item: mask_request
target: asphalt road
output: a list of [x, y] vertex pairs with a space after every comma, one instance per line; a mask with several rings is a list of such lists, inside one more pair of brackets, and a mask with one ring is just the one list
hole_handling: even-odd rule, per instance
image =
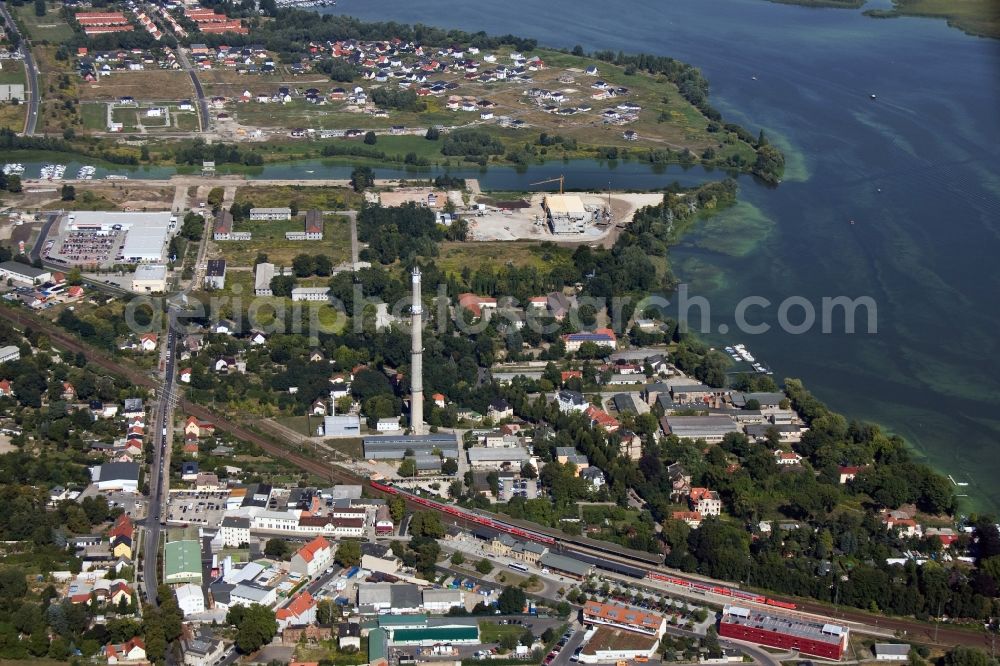
[[565, 646], [561, 648], [559, 652], [550, 664], [553, 666], [569, 666], [571, 657], [578, 647], [580, 647], [586, 632], [578, 626], [577, 622], [574, 620], [571, 626], [574, 632]]
[[33, 261], [39, 259], [43, 245], [53, 225], [59, 218], [60, 213], [56, 212], [48, 213], [48, 218], [42, 227], [33, 248], [30, 252], [30, 257]]
[[203, 88], [195, 70], [191, 64], [184, 49], [178, 47], [177, 52], [181, 63], [189, 75], [195, 88], [202, 132], [207, 132], [210, 128], [210, 116], [208, 107]]
[[155, 605], [159, 571], [157, 565], [157, 555], [161, 530], [161, 523], [164, 499], [169, 481], [169, 460], [171, 441], [175, 360], [176, 334], [172, 327], [168, 327], [162, 385], [159, 393], [155, 411], [153, 459], [150, 466], [149, 479], [148, 512], [146, 519], [146, 537], [144, 545], [143, 578], [148, 603]]
[[[24, 135], [29, 136], [35, 133], [37, 123], [40, 99], [38, 77], [38, 69], [31, 52], [30, 43], [25, 36], [21, 35], [20, 50], [24, 57], [24, 62], [27, 74], [26, 94], [28, 98], [29, 107], [25, 122]], [[4, 18], [12, 34], [20, 35], [18, 28], [8, 11], [5, 3], [0, 5], [0, 13]]]

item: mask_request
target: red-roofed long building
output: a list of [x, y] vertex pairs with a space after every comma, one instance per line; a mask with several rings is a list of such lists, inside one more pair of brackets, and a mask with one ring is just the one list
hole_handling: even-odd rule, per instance
[[583, 609], [584, 621], [589, 623], [609, 625], [628, 631], [654, 636], [658, 638], [662, 637], [666, 628], [666, 618], [660, 615], [619, 605], [602, 603], [595, 601], [587, 601]]
[[803, 654], [835, 660], [840, 660], [847, 645], [850, 631], [844, 626], [770, 614], [762, 611], [735, 606], [725, 606], [719, 626], [719, 636], [747, 641], [776, 648], [796, 650]]

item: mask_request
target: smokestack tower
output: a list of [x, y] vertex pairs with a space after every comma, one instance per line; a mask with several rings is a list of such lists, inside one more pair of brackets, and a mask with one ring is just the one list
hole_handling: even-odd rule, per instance
[[422, 376], [422, 312], [421, 289], [421, 273], [419, 268], [414, 268], [412, 274], [411, 337], [411, 385], [410, 420], [411, 430], [414, 435], [423, 435], [423, 399]]

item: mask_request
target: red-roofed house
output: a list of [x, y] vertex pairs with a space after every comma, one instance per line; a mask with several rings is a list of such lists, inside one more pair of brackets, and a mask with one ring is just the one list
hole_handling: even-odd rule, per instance
[[314, 576], [325, 570], [332, 563], [334, 552], [329, 542], [323, 536], [318, 536], [300, 548], [292, 558], [290, 564], [290, 571], [309, 576]]
[[923, 535], [923, 528], [913, 518], [899, 518], [890, 513], [883, 515], [883, 521], [887, 529], [897, 531], [901, 536], [908, 537], [919, 537]]
[[135, 663], [146, 662], [146, 651], [142, 637], [136, 637], [123, 644], [109, 644], [104, 647], [103, 653], [107, 660], [107, 664]]
[[435, 405], [438, 407], [443, 408], [446, 406], [446, 398], [443, 394], [439, 393], [435, 393], [432, 397]]
[[129, 516], [125, 514], [121, 514], [109, 530], [108, 535], [112, 543], [113, 543], [116, 537], [126, 537], [131, 538], [134, 531], [134, 526]]
[[128, 605], [132, 602], [134, 597], [133, 591], [127, 581], [119, 580], [111, 585], [108, 595], [108, 603], [117, 606], [124, 600]]
[[689, 502], [693, 510], [703, 516], [720, 516], [722, 507], [720, 495], [716, 492], [702, 487], [696, 487], [691, 489], [689, 496]]
[[839, 479], [839, 483], [844, 484], [855, 479], [857, 475], [864, 469], [859, 466], [838, 466]]
[[494, 298], [480, 296], [468, 292], [459, 294], [458, 301], [460, 307], [470, 312], [474, 317], [479, 318], [485, 315], [488, 316], [491, 309], [495, 310], [497, 306], [497, 300]]
[[72, 384], [68, 382], [64, 382], [62, 385], [62, 393], [61, 395], [62, 399], [68, 401], [76, 399], [76, 392], [75, 388]]
[[71, 286], [67, 291], [67, 296], [71, 298], [79, 298], [83, 296], [84, 290], [82, 286]]
[[561, 381], [564, 383], [570, 379], [574, 378], [578, 378], [582, 379], [582, 371], [578, 370], [570, 370], [568, 371], [563, 371], [561, 374]]
[[185, 368], [181, 370], [179, 378], [181, 382], [186, 383], [190, 383], [191, 381], [192, 368]]
[[672, 514], [672, 519], [683, 521], [691, 528], [696, 529], [701, 526], [702, 516], [698, 511], [674, 511]]
[[592, 405], [586, 409], [585, 414], [591, 419], [592, 425], [601, 427], [609, 433], [617, 431], [621, 424], [613, 417], [606, 412]]
[[589, 623], [610, 625], [630, 632], [646, 634], [661, 638], [665, 632], [667, 624], [666, 618], [661, 615], [619, 605], [603, 603], [591, 600], [586, 602], [583, 609], [584, 621]]
[[190, 434], [200, 438], [212, 435], [215, 429], [214, 424], [199, 421], [195, 416], [190, 416], [186, 422], [184, 430], [186, 436]]
[[277, 610], [275, 614], [276, 619], [279, 625], [279, 630], [283, 630], [289, 626], [300, 626], [312, 624], [316, 622], [316, 611], [317, 605], [316, 601], [308, 591], [304, 591], [298, 595], [286, 606]]
[[944, 547], [949, 547], [958, 539], [958, 535], [950, 528], [940, 528], [930, 527], [925, 532], [925, 536], [929, 538], [937, 537]]
[[9, 397], [13, 396], [13, 387], [12, 383], [8, 380], [2, 380], [0, 383], [0, 397]]
[[144, 351], [152, 351], [156, 349], [158, 337], [156, 333], [147, 333], [140, 336], [139, 346]]
[[787, 466], [800, 465], [802, 461], [802, 456], [794, 452], [788, 452], [777, 449], [773, 451], [776, 464], [780, 466]]

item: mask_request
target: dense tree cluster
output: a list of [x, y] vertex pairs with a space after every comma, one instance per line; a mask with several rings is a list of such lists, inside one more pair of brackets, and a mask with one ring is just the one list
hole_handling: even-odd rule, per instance
[[138, 165], [138, 158], [130, 152], [125, 152], [109, 147], [100, 147], [92, 143], [76, 143], [60, 138], [45, 136], [22, 136], [7, 128], [0, 128], [0, 152], [19, 150], [35, 150], [74, 153], [93, 157], [116, 164]]
[[359, 239], [369, 245], [364, 252], [368, 258], [376, 260], [384, 264], [391, 264], [401, 258], [407, 258], [415, 255], [430, 256], [436, 253], [436, 244], [443, 238], [443, 233], [436, 223], [434, 213], [428, 209], [411, 203], [398, 207], [366, 206], [359, 213], [357, 219]]
[[216, 143], [208, 144], [199, 138], [190, 143], [177, 145], [173, 150], [173, 157], [178, 164], [201, 165], [203, 161], [213, 161], [217, 164], [240, 164], [248, 166], [258, 166], [263, 164], [263, 156], [254, 150], [223, 143]]
[[491, 134], [480, 130], [467, 129], [453, 131], [447, 134], [442, 144], [441, 154], [448, 156], [458, 156], [475, 159], [487, 158], [492, 155], [500, 155], [504, 153], [505, 149], [503, 142]]
[[378, 107], [403, 111], [420, 112], [426, 109], [426, 103], [422, 102], [418, 97], [415, 90], [411, 89], [402, 89], [383, 86], [371, 89], [371, 99]]

